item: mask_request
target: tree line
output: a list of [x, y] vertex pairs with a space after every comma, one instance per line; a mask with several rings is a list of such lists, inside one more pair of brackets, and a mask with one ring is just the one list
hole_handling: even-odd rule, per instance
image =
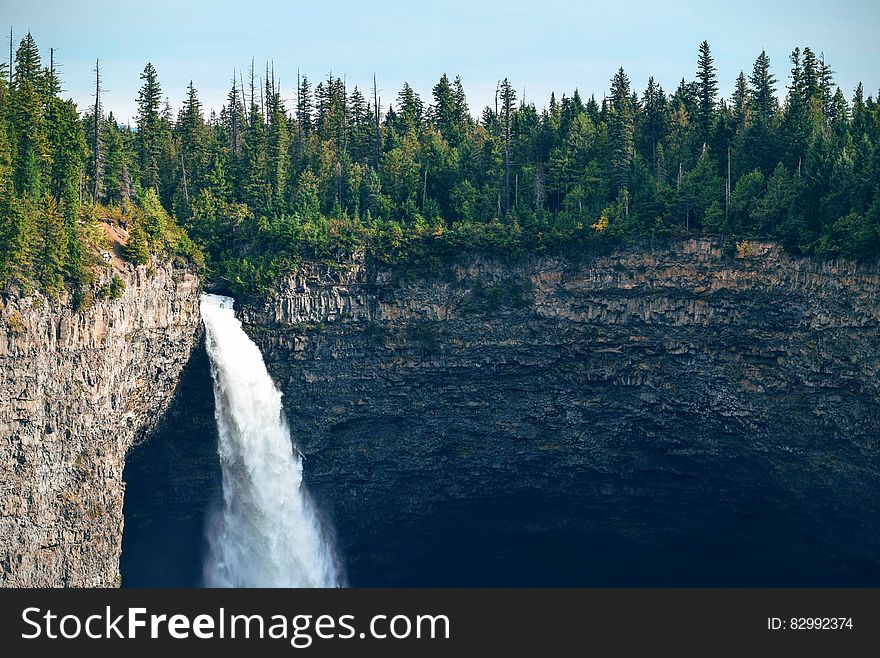
[[234, 290], [266, 290], [301, 257], [328, 258], [363, 247], [379, 261], [428, 263], [476, 249], [508, 254], [578, 252], [606, 242], [700, 235], [774, 238], [794, 253], [873, 259], [880, 251], [880, 108], [859, 84], [849, 102], [823, 57], [808, 47], [793, 49], [784, 83], [777, 80], [765, 51], [737, 77], [731, 98], [720, 98], [716, 67], [707, 41], [699, 45], [694, 76], [667, 93], [652, 77], [643, 92], [636, 91], [621, 67], [601, 98], [553, 94], [543, 110], [519, 97], [512, 81], [499, 81], [494, 102], [476, 118], [470, 111], [461, 78], [442, 75], [426, 101], [407, 83], [391, 102], [383, 102], [374, 79], [364, 90], [331, 73], [316, 84], [297, 73], [296, 86], [284, 91], [271, 65], [233, 75], [225, 105], [207, 116], [192, 81], [176, 114], [164, 96], [156, 69], [149, 63], [142, 72], [136, 126], [123, 125], [101, 105], [100, 62], [95, 66], [95, 103], [83, 112], [61, 98], [53, 56], [45, 67], [31, 34], [26, 35], [0, 83], [0, 188], [2, 195], [0, 282], [27, 279], [52, 289], [88, 284], [87, 266], [95, 219], [114, 218], [129, 230], [129, 258], [148, 263], [151, 253], [184, 257], [205, 265], [207, 277]]

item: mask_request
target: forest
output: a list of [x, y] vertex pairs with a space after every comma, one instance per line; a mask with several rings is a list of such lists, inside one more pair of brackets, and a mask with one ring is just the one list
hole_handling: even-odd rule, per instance
[[508, 78], [497, 83], [494, 105], [472, 114], [461, 78], [443, 75], [424, 100], [407, 83], [389, 103], [380, 97], [375, 78], [362, 89], [330, 74], [316, 84], [297, 72], [296, 88], [282, 90], [271, 64], [232, 75], [225, 106], [207, 114], [191, 81], [176, 112], [164, 94], [157, 70], [148, 63], [141, 74], [136, 125], [124, 125], [102, 104], [100, 62], [96, 62], [94, 103], [84, 109], [63, 98], [53, 50], [46, 65], [30, 33], [0, 68], [0, 286], [42, 290], [51, 297], [70, 290], [78, 306], [92, 302], [104, 236], [99, 223], [113, 223], [127, 230], [126, 258], [137, 264], [151, 264], [152, 257], [185, 259], [202, 270], [210, 283], [236, 293], [266, 292], [301, 259], [335, 259], [359, 249], [384, 264], [414, 264], [421, 272], [475, 250], [511, 259], [533, 254], [580, 255], [609, 245], [705, 235], [727, 244], [751, 238], [774, 238], [792, 253], [868, 260], [880, 254], [880, 107], [859, 83], [848, 101], [824, 57], [808, 47], [793, 49], [784, 74], [775, 72], [765, 51], [736, 78], [731, 98], [720, 98], [717, 72], [708, 42], [698, 45], [694, 69], [671, 94], [650, 78], [644, 91], [635, 90], [622, 67], [611, 77], [609, 88], [587, 97], [578, 91], [549, 98], [543, 108], [525, 101]]

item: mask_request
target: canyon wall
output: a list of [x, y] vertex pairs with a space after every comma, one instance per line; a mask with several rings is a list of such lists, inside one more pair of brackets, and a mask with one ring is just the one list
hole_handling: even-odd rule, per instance
[[90, 309], [75, 313], [67, 299], [53, 302], [38, 294], [3, 299], [0, 308], [0, 547], [0, 586], [118, 586], [123, 522], [123, 471], [128, 450], [148, 433], [167, 407], [199, 335], [199, 279], [191, 272], [168, 264], [150, 268], [120, 268], [117, 272], [127, 284], [120, 299], [97, 301]]
[[361, 258], [335, 265], [306, 264], [283, 284], [276, 298], [243, 303], [239, 313], [282, 391], [294, 437], [305, 456], [306, 476], [319, 505], [337, 528], [339, 545], [353, 584], [643, 584], [880, 584], [880, 312], [878, 267], [794, 258], [770, 243], [751, 243], [728, 255], [705, 239], [646, 249], [626, 249], [576, 262], [540, 258], [515, 264], [478, 259], [425, 279], [367, 267]]

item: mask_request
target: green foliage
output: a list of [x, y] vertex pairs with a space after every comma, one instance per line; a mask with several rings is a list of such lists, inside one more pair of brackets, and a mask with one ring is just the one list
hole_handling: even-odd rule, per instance
[[124, 252], [127, 258], [136, 265], [144, 265], [150, 260], [150, 253], [148, 244], [147, 233], [142, 221], [135, 220], [132, 225], [128, 240], [125, 245]]
[[[449, 266], [476, 252], [506, 259], [552, 253], [580, 259], [622, 243], [700, 235], [723, 236], [722, 245], [760, 237], [777, 239], [790, 251], [828, 257], [877, 258], [880, 220], [880, 113], [877, 102], [858, 85], [851, 101], [834, 84], [830, 67], [809, 48], [793, 50], [787, 88], [780, 89], [766, 52], [737, 77], [731, 99], [719, 99], [717, 73], [708, 42], [699, 44], [694, 80], [683, 79], [669, 95], [651, 78], [644, 93], [636, 93], [622, 67], [614, 74], [601, 103], [578, 94], [552, 95], [545, 109], [517, 97], [515, 80], [502, 78], [496, 104], [471, 117], [460, 77], [441, 76], [427, 102], [407, 83], [389, 107], [381, 107], [376, 81], [365, 92], [331, 75], [314, 87], [304, 75], [297, 79], [296, 107], [287, 108], [273, 70], [236, 75], [225, 106], [207, 116], [192, 81], [176, 116], [164, 98], [156, 69], [148, 63], [141, 76], [136, 130], [120, 125], [112, 115], [78, 116], [75, 106], [58, 98], [59, 79], [45, 68], [30, 34], [18, 48], [12, 85], [0, 75], [0, 284], [41, 287], [52, 295], [70, 287], [79, 303], [90, 304], [95, 247], [93, 207], [130, 234], [123, 253], [133, 264], [151, 266], [153, 258], [180, 261], [201, 269], [210, 281], [235, 293], [267, 293], [303, 259], [332, 261], [357, 251], [404, 276], [449, 272]], [[478, 289], [470, 303], [476, 309], [519, 298], [513, 290]], [[101, 142], [100, 163], [85, 146]]]
[[531, 285], [527, 280], [509, 279], [487, 285], [483, 281], [478, 279], [470, 284], [470, 289], [468, 297], [462, 307], [462, 313], [476, 313], [493, 312], [503, 309], [512, 309], [521, 310], [529, 307], [533, 300], [533, 295]]
[[109, 295], [111, 299], [117, 299], [121, 298], [126, 286], [124, 280], [117, 275], [114, 275], [109, 287]]
[[101, 286], [95, 294], [95, 298], [101, 300], [110, 299], [115, 300], [121, 298], [125, 289], [125, 281], [117, 275], [114, 274], [112, 280], [108, 283]]
[[16, 311], [14, 311], [8, 315], [6, 319], [6, 323], [9, 331], [15, 335], [23, 335], [27, 330], [21, 318], [21, 315]]
[[143, 265], [149, 262], [151, 253], [156, 254], [160, 259], [180, 257], [198, 269], [202, 268], [205, 264], [203, 251], [176, 222], [163, 207], [155, 190], [151, 188], [141, 190], [136, 205], [129, 210], [130, 234], [124, 249], [125, 256], [136, 265]]

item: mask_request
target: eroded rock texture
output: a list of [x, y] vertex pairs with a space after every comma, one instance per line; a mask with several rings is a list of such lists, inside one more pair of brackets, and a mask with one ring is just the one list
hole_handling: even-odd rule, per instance
[[0, 562], [0, 586], [111, 586], [119, 584], [119, 559], [123, 522], [123, 470], [128, 449], [154, 426], [170, 400], [195, 343], [199, 326], [197, 277], [188, 271], [167, 265], [151, 270], [129, 268], [124, 274], [127, 286], [120, 300], [99, 301], [89, 310], [76, 314], [66, 301], [50, 302], [39, 295], [4, 299], [0, 311]]
[[353, 261], [342, 268], [308, 265], [288, 281], [276, 300], [245, 304], [241, 314], [281, 388], [294, 436], [306, 457], [306, 474], [315, 497], [337, 529], [339, 546], [353, 584], [600, 584], [685, 585], [880, 584], [880, 313], [878, 268], [791, 258], [769, 244], [753, 243], [738, 256], [725, 256], [708, 241], [691, 241], [648, 252], [629, 249], [576, 264], [544, 259], [514, 266], [481, 260], [429, 281], [402, 281]]

